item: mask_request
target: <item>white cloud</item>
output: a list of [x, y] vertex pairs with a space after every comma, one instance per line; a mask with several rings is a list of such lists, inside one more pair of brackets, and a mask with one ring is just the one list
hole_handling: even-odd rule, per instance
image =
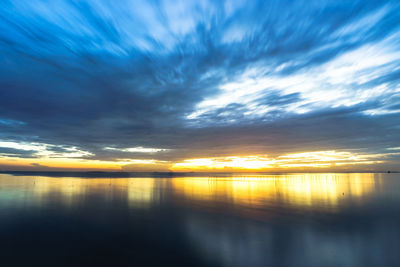
[[[29, 151], [34, 151], [33, 155], [40, 158], [80, 158], [95, 155], [90, 152], [78, 149], [77, 147], [71, 146], [61, 146], [63, 145], [57, 146], [48, 144], [40, 143], [17, 142], [9, 141], [0, 141], [0, 147], [9, 148], [20, 150]], [[63, 152], [53, 151], [55, 150], [51, 148], [57, 148], [62, 147]]]
[[[382, 96], [393, 95], [398, 91], [398, 87], [392, 84], [382, 83], [375, 86], [367, 83], [391, 73], [398, 65], [400, 61], [400, 53], [393, 43], [395, 39], [393, 35], [380, 42], [372, 45], [365, 45], [352, 51], [345, 53], [326, 63], [288, 76], [283, 76], [276, 71], [269, 68], [259, 66], [250, 68], [235, 80], [220, 85], [219, 94], [205, 99], [197, 105], [195, 111], [185, 118], [195, 120], [206, 114], [236, 103], [245, 105], [244, 115], [248, 118], [262, 117], [273, 111], [289, 114], [294, 113], [300, 114], [325, 108], [335, 108], [343, 106], [353, 106], [357, 104], [378, 99]], [[268, 106], [268, 93], [284, 96], [298, 93], [300, 100], [283, 106]], [[381, 108], [365, 112], [369, 115], [398, 112]], [[285, 67], [279, 66], [279, 70]]]
[[119, 148], [109, 147], [105, 147], [104, 150], [108, 150], [126, 152], [144, 153], [155, 153], [160, 152], [167, 151], [170, 149], [152, 148], [139, 147], [125, 148]]

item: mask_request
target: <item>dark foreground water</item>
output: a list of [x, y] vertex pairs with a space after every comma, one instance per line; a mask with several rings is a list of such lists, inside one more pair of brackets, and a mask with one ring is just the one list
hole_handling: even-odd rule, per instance
[[216, 178], [203, 177], [173, 178], [59, 178], [0, 174], [0, 266], [232, 266], [361, 266], [400, 266], [400, 174], [314, 174], [224, 177]]

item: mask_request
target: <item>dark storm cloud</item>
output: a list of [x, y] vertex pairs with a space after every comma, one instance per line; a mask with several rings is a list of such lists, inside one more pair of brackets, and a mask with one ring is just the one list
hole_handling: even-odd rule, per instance
[[[111, 160], [125, 158], [176, 160], [194, 156], [227, 155], [234, 153], [275, 153], [296, 151], [351, 148], [374, 152], [395, 146], [399, 139], [399, 73], [399, 43], [400, 7], [398, 1], [231, 1], [224, 2], [172, 1], [121, 1], [117, 4], [106, 1], [2, 1], [0, 8], [0, 140], [19, 142], [34, 142], [75, 148], [93, 153], [86, 158]], [[315, 92], [346, 90], [342, 98], [326, 103], [307, 92], [280, 87], [287, 80], [310, 71], [324, 75], [323, 68], [332, 62], [334, 69], [341, 65], [335, 61], [339, 57], [366, 47], [373, 47], [388, 54], [378, 66], [369, 65], [353, 73], [348, 81], [333, 80], [326, 84], [322, 75]], [[227, 92], [221, 89], [224, 85], [246, 79], [260, 80], [271, 76], [277, 84], [269, 84], [268, 79], [261, 90], [256, 91], [244, 86], [239, 90], [249, 92], [246, 97], [232, 98], [234, 92]], [[127, 148], [137, 146], [171, 149], [160, 153], [135, 153], [104, 150], [105, 147]], [[201, 104], [222, 96], [234, 100], [214, 106]], [[370, 93], [355, 104], [349, 104], [345, 101], [361, 98], [363, 90], [385, 87]], [[9, 155], [31, 156], [24, 150], [22, 154], [8, 152]], [[360, 81], [356, 78], [362, 74], [367, 77]], [[358, 53], [353, 62], [361, 59]], [[304, 113], [295, 112], [304, 108]], [[314, 78], [311, 74], [304, 79]]]
[[11, 148], [5, 147], [0, 147], [0, 154], [1, 156], [26, 158], [35, 158], [35, 155], [34, 155], [36, 151], [32, 150], [24, 150]]

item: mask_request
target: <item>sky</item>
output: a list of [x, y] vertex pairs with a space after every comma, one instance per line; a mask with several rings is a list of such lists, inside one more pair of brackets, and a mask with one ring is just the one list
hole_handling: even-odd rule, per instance
[[97, 1], [50, 0], [11, 1], [3, 0], [0, 4], [0, 170], [97, 170], [130, 171], [375, 171], [400, 170], [400, 1], [339, 0], [275, 1], [138, 0]]

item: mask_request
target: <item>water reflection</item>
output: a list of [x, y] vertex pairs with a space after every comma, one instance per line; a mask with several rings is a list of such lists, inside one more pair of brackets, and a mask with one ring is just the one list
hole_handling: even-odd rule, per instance
[[57, 201], [59, 203], [68, 206], [80, 204], [85, 201], [87, 196], [93, 195], [97, 195], [106, 201], [110, 201], [118, 199], [126, 201], [133, 207], [147, 207], [159, 199], [155, 193], [155, 179], [149, 178], [135, 178], [131, 179], [125, 178], [111, 178], [107, 179], [101, 178], [96, 179], [78, 178], [71, 178], [65, 177], [61, 178], [45, 177], [23, 177], [7, 175], [1, 175], [0, 180], [1, 185], [0, 190], [0, 199], [3, 204], [8, 199], [14, 207], [20, 205], [45, 205], [49, 202]]
[[[57, 178], [49, 177], [15, 176], [0, 174], [0, 235], [3, 241], [0, 245], [0, 256], [5, 266], [55, 266], [73, 266], [84, 263], [88, 266], [107, 265], [111, 266], [152, 265], [185, 266], [398, 266], [400, 243], [400, 176], [396, 174], [307, 174], [219, 177], [152, 178]], [[46, 251], [46, 257], [36, 257]], [[19, 257], [22, 253], [31, 257]], [[36, 259], [32, 265], [31, 258]]]
[[350, 198], [355, 201], [360, 201], [370, 195], [375, 193], [376, 186], [380, 183], [382, 178], [378, 175], [370, 174], [300, 174], [296, 175], [289, 175], [250, 177], [212, 178], [205, 179], [204, 177], [196, 178], [179, 178], [171, 180], [177, 192], [184, 194], [185, 198], [194, 200], [205, 201], [214, 201], [223, 197], [227, 200], [231, 200], [234, 204], [243, 205], [261, 206], [272, 202], [302, 206], [308, 206], [316, 208], [327, 209], [337, 208], [341, 202], [346, 201]]
[[14, 201], [29, 200], [30, 203], [44, 203], [49, 199], [58, 201], [66, 205], [72, 205], [84, 201], [85, 195], [97, 194], [108, 201], [117, 198], [125, 199], [132, 207], [147, 207], [160, 201], [161, 191], [170, 188], [168, 192], [172, 197], [183, 198], [187, 201], [201, 201], [205, 202], [222, 201], [239, 205], [254, 206], [261, 206], [273, 202], [288, 205], [308, 206], [316, 208], [327, 209], [337, 208], [342, 203], [350, 200], [360, 201], [376, 193], [377, 186], [382, 183], [382, 176], [374, 174], [298, 174], [296, 175], [288, 175], [236, 177], [194, 177], [172, 178], [75, 178], [29, 177], [16, 177], [9, 175], [2, 175], [1, 181], [0, 197], [5, 198], [11, 194]]

